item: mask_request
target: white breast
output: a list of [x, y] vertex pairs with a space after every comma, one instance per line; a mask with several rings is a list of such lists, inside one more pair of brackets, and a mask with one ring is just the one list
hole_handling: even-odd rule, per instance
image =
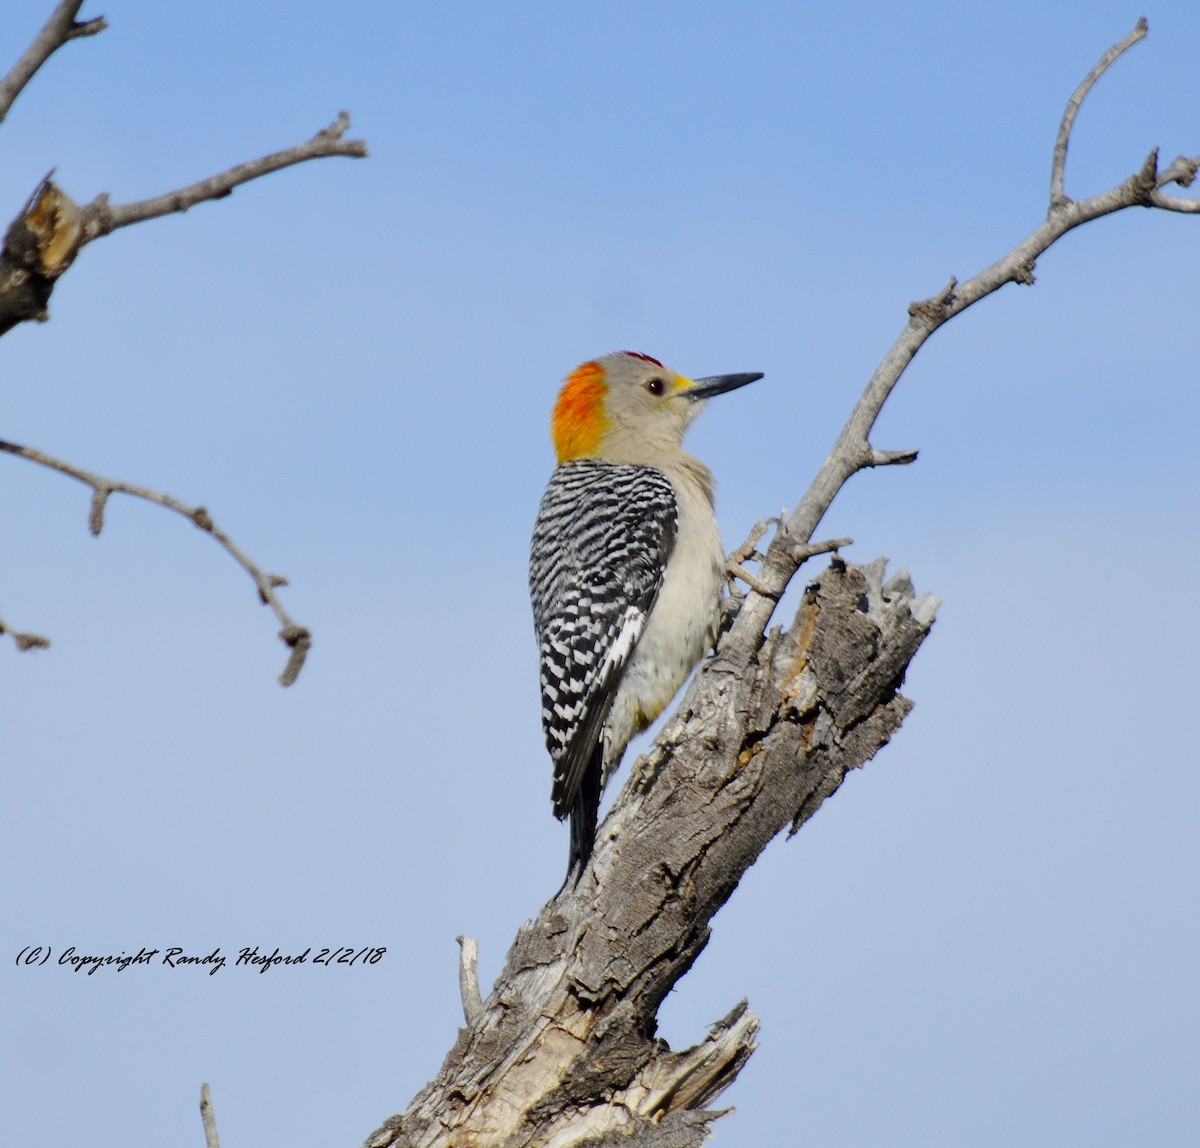
[[711, 474], [696, 460], [683, 454], [679, 465], [664, 469], [672, 483], [677, 499], [677, 528], [675, 544], [654, 607], [624, 675], [605, 727], [605, 779], [615, 769], [629, 739], [650, 724], [664, 709], [715, 639], [719, 593], [724, 579], [724, 552], [711, 501]]

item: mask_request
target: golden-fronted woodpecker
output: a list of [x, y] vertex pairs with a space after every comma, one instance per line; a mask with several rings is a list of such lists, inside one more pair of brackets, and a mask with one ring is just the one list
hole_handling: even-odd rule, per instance
[[706, 465], [682, 450], [683, 434], [709, 398], [762, 378], [760, 373], [731, 374], [690, 380], [647, 355], [624, 351], [582, 364], [566, 378], [555, 405], [551, 427], [558, 463], [541, 501], [531, 544], [530, 589], [539, 650], [543, 725], [553, 765], [552, 806], [558, 819], [571, 818], [569, 874], [578, 864], [581, 872], [592, 851], [601, 791], [619, 764], [627, 742], [660, 714], [714, 640], [726, 561], [713, 507], [714, 480]]

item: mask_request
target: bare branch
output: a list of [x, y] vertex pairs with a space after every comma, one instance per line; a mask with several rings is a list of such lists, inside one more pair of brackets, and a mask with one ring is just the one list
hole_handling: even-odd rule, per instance
[[292, 650], [287, 665], [279, 680], [283, 686], [291, 685], [299, 674], [311, 644], [311, 635], [307, 629], [297, 624], [287, 613], [275, 592], [277, 588], [287, 584], [283, 577], [263, 572], [227, 534], [217, 526], [204, 507], [192, 507], [167, 494], [145, 487], [104, 477], [34, 449], [0, 440], [0, 450], [69, 476], [91, 487], [93, 492], [89, 513], [89, 531], [97, 537], [103, 528], [105, 505], [110, 494], [119, 493], [142, 499], [176, 512], [213, 537], [251, 577], [254, 582], [261, 602], [271, 608], [282, 626], [278, 637]]
[[[749, 561], [762, 562], [766, 557], [757, 551], [756, 546], [771, 525], [782, 527], [786, 510], [778, 517], [764, 518], [755, 524], [747, 538], [726, 560], [726, 577], [731, 581], [740, 580], [758, 593], [772, 597], [776, 596], [776, 589], [767, 586], [744, 568], [743, 563]], [[791, 554], [798, 567], [812, 557], [837, 551], [853, 544], [853, 539], [848, 536], [815, 543], [799, 543], [792, 548]], [[898, 458], [894, 461], [912, 461], [908, 457]], [[911, 452], [914, 459], [916, 452]], [[903, 452], [895, 452], [898, 456]]]
[[1148, 32], [1148, 23], [1143, 16], [1128, 35], [1112, 47], [1098, 62], [1079, 85], [1068, 101], [1061, 120], [1053, 152], [1050, 194], [1050, 210], [1053, 211], [1069, 202], [1064, 190], [1065, 166], [1070, 136], [1076, 116], [1084, 100], [1104, 72], [1130, 47], [1144, 38]]
[[220, 1148], [220, 1143], [211, 1096], [211, 1091], [208, 1083], [203, 1083], [201, 1090], [200, 1108], [205, 1136], [206, 1148]]
[[335, 122], [316, 133], [309, 141], [236, 166], [209, 178], [151, 199], [114, 206], [109, 206], [107, 195], [102, 195], [83, 209], [87, 217], [85, 243], [121, 227], [174, 213], [184, 212], [201, 202], [228, 197], [237, 186], [279, 170], [308, 160], [338, 156], [364, 158], [369, 154], [364, 141], [343, 138], [350, 125], [349, 114], [343, 111]]
[[761, 560], [762, 556], [758, 554], [756, 548], [757, 544], [771, 526], [779, 526], [782, 521], [782, 515], [778, 517], [767, 517], [756, 523], [743, 543], [731, 553], [728, 560], [730, 564], [735, 565], [751, 560]]
[[185, 211], [199, 203], [227, 197], [236, 186], [304, 161], [335, 156], [366, 157], [367, 149], [364, 141], [344, 139], [350, 120], [344, 111], [332, 125], [316, 133], [309, 141], [234, 167], [210, 178], [151, 199], [113, 206], [105, 193], [81, 208], [47, 176], [38, 186], [8, 230], [0, 257], [0, 336], [19, 323], [30, 320], [43, 321], [48, 317], [47, 306], [56, 282], [73, 263], [80, 250], [90, 242], [117, 229], [157, 217]]
[[[1200, 213], [1200, 202], [1169, 195], [1159, 189], [1168, 182], [1189, 184], [1200, 164], [1181, 156], [1160, 173], [1157, 169], [1157, 149], [1152, 149], [1138, 170], [1117, 187], [1080, 202], [1064, 198], [1052, 206], [1048, 217], [1004, 257], [962, 284], [953, 277], [936, 296], [909, 305], [907, 324], [870, 379], [833, 448], [799, 505], [773, 540], [758, 576], [759, 584], [738, 614], [735, 625], [761, 633], [795, 570], [795, 546], [809, 541], [834, 498], [851, 476], [867, 466], [911, 461], [916, 452], [877, 452], [869, 445], [869, 435], [883, 406], [913, 357], [933, 332], [950, 319], [1008, 283], [1033, 284], [1036, 261], [1063, 235], [1084, 223], [1132, 206], [1158, 207], [1170, 211]], [[1079, 105], [1099, 77], [1126, 49], [1146, 35], [1145, 21], [1140, 21], [1132, 33], [1106, 53], [1071, 97], [1056, 146], [1056, 179], [1060, 180], [1067, 139]]]
[[740, 580], [751, 589], [762, 596], [771, 597], [776, 596], [773, 588], [767, 585], [756, 576], [747, 570], [740, 563], [727, 562], [726, 571], [727, 578]]
[[71, 40], [100, 33], [108, 26], [103, 16], [80, 22], [74, 19], [84, 0], [62, 0], [28, 48], [0, 83], [0, 123], [4, 120], [14, 101], [24, 88], [55, 51]]

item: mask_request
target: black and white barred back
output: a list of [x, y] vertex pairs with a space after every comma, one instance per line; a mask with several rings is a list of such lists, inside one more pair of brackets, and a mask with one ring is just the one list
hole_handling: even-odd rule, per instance
[[541, 501], [531, 544], [530, 587], [536, 636], [539, 644], [543, 726], [554, 767], [552, 798], [554, 814], [561, 819], [572, 814], [572, 865], [590, 852], [599, 801], [603, 762], [602, 731], [624, 670], [654, 604], [675, 539], [677, 523], [676, 499], [671, 483], [662, 471], [648, 466], [583, 459], [561, 464], [552, 476]]

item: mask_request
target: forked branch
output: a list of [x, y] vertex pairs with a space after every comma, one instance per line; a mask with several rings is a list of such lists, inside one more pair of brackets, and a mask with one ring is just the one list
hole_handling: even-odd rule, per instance
[[[203, 506], [190, 506], [171, 496], [146, 487], [104, 477], [34, 449], [0, 440], [0, 451], [10, 454], [71, 477], [89, 486], [93, 491], [89, 514], [89, 531], [94, 536], [101, 534], [108, 498], [115, 492], [142, 499], [176, 512], [215, 539], [252, 578], [261, 602], [271, 608], [282, 626], [278, 636], [290, 650], [288, 661], [279, 679], [281, 685], [290, 686], [299, 674], [311, 645], [311, 632], [291, 619], [275, 591], [287, 584], [286, 579], [263, 571], [213, 520]], [[32, 635], [22, 635], [27, 639], [34, 638], [33, 645], [49, 645], [47, 641]], [[14, 634], [21, 646], [21, 638]]]
[[1135, 205], [1186, 213], [1200, 213], [1200, 201], [1168, 194], [1161, 189], [1171, 183], [1190, 187], [1200, 166], [1200, 157], [1179, 157], [1160, 172], [1156, 147], [1134, 173], [1120, 185], [1088, 199], [1073, 201], [1063, 190], [1066, 155], [1072, 128], [1083, 100], [1108, 68], [1130, 47], [1148, 35], [1144, 18], [1127, 36], [1105, 53], [1072, 95], [1063, 114], [1053, 152], [1050, 200], [1047, 218], [1005, 256], [963, 283], [953, 277], [936, 296], [910, 304], [906, 326], [873, 374], [830, 453], [804, 497], [774, 537], [737, 623], [747, 635], [763, 631], [780, 596], [797, 570], [798, 548], [808, 543], [837, 494], [855, 473], [873, 464], [910, 462], [915, 452], [877, 452], [868, 440], [882, 407], [918, 350], [943, 323], [1010, 282], [1032, 286], [1037, 260], [1063, 235], [1084, 223]]
[[62, 0], [33, 41], [0, 83], [0, 123], [4, 120], [14, 101], [33, 77], [53, 54], [68, 41], [99, 33], [108, 26], [103, 16], [83, 21], [74, 19], [84, 0]]
[[1088, 94], [1104, 73], [1125, 51], [1148, 34], [1148, 23], [1144, 17], [1139, 19], [1133, 30], [1125, 37], [1106, 52], [1079, 85], [1068, 101], [1062, 117], [1056, 138], [1052, 160], [1050, 195], [1050, 206], [1051, 210], [1069, 203], [1064, 190], [1065, 167], [1070, 137], [1077, 114]]

